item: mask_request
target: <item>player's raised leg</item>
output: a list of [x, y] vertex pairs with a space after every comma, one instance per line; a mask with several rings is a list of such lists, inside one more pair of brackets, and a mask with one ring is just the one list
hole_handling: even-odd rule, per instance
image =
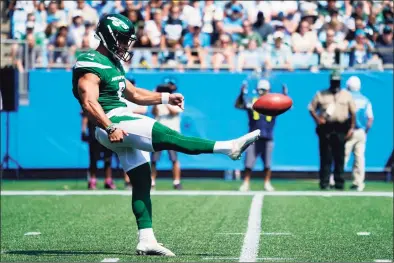
[[[238, 160], [246, 149], [260, 137], [260, 130], [256, 130], [241, 137], [233, 140], [223, 141], [216, 141], [193, 137], [185, 136], [163, 125], [151, 118], [142, 115], [134, 114], [126, 110], [120, 109], [115, 115], [109, 118], [118, 127], [127, 132], [128, 134], [124, 139], [124, 141], [116, 144], [122, 147], [130, 147], [144, 151], [153, 152], [167, 150], [172, 150], [192, 155], [214, 153], [225, 154], [234, 160]], [[114, 145], [109, 140], [106, 131], [98, 127], [96, 131], [96, 136], [99, 142], [111, 149]]]

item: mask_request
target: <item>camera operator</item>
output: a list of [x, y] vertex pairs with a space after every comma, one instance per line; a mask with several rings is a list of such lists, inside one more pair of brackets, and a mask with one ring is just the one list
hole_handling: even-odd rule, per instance
[[[180, 132], [180, 114], [182, 111], [179, 107], [171, 105], [160, 104], [153, 106], [152, 113], [157, 121], [166, 126], [176, 131]], [[170, 160], [173, 165], [172, 172], [173, 170], [173, 187], [177, 190], [181, 190], [182, 188], [180, 180], [181, 175], [180, 166], [179, 162], [177, 158], [177, 152], [169, 149], [168, 153]], [[164, 84], [157, 86], [156, 91], [159, 92], [166, 92], [171, 93], [176, 92], [177, 88], [175, 80], [170, 78], [164, 79]], [[151, 164], [152, 189], [156, 188], [155, 187], [155, 180], [157, 175], [156, 164], [159, 160], [161, 155], [161, 151], [152, 153]]]

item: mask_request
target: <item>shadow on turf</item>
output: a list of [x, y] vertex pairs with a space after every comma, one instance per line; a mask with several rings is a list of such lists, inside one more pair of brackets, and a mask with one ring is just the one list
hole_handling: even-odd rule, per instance
[[35, 256], [56, 255], [61, 255], [65, 256], [70, 255], [68, 256], [77, 255], [93, 255], [91, 254], [100, 255], [123, 255], [134, 256], [135, 254], [119, 252], [114, 252], [94, 251], [71, 251], [51, 250], [21, 250], [17, 251], [7, 251], [3, 254], [25, 255]]

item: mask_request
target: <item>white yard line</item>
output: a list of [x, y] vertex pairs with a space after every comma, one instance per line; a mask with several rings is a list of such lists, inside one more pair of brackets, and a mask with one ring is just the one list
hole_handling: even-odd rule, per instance
[[360, 236], [369, 236], [370, 234], [370, 232], [358, 232], [357, 235]]
[[394, 262], [392, 260], [386, 259], [378, 259], [374, 260], [374, 262]]
[[[211, 196], [253, 196], [257, 194], [261, 194], [265, 196], [327, 196], [327, 192], [313, 191], [280, 191], [274, 192], [252, 191], [248, 192], [230, 191], [177, 191], [169, 190], [167, 191], [155, 191], [151, 192], [151, 195], [164, 196]], [[18, 191], [7, 191], [1, 191], [1, 196], [45, 196], [43, 195], [52, 196], [60, 196], [83, 195], [92, 196], [97, 195], [131, 196], [132, 192], [127, 190], [118, 190], [114, 191], [102, 190], [44, 190]], [[394, 195], [392, 192], [330, 192], [329, 196], [355, 196], [378, 197], [393, 197]]]
[[291, 260], [295, 260], [291, 258], [276, 258], [268, 257], [264, 257], [262, 258], [256, 258], [256, 260], [260, 260], [275, 261], [282, 261], [280, 262]]
[[248, 221], [248, 225], [242, 248], [240, 257], [239, 262], [255, 262], [258, 254], [259, 245], [261, 229], [261, 223], [263, 203], [264, 195], [261, 193], [257, 194], [253, 197], [250, 209]]
[[118, 262], [119, 260], [119, 258], [106, 258], [101, 261], [102, 262]]
[[23, 235], [25, 236], [32, 236], [39, 235], [42, 233], [38, 232], [28, 232]]

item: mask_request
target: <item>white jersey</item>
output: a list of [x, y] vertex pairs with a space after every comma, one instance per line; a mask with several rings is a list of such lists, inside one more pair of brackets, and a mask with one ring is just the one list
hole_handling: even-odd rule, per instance
[[[157, 105], [157, 115], [155, 119], [162, 124], [178, 132], [180, 132], [180, 113], [183, 111], [177, 106], [159, 104], [161, 105]], [[171, 115], [169, 110], [168, 107], [171, 107], [179, 113], [176, 115]]]

